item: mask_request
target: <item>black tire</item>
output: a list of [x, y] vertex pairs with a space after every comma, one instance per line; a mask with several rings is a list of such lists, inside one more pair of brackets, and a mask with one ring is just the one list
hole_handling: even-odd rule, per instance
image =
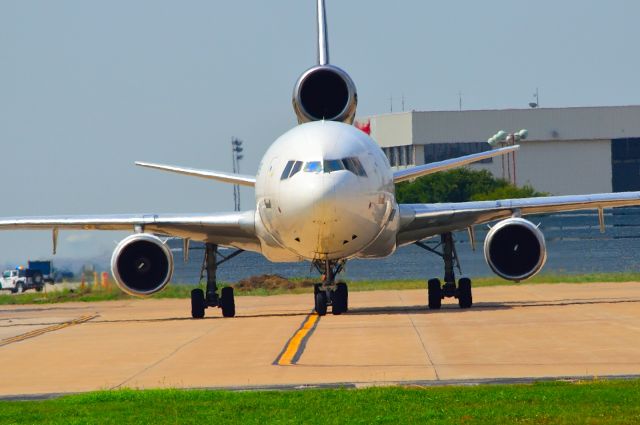
[[327, 295], [325, 291], [319, 291], [319, 292], [315, 294], [315, 309], [316, 313], [320, 316], [322, 316], [326, 315], [327, 311]]
[[348, 287], [346, 283], [338, 283], [337, 285], [338, 287], [343, 286], [344, 286], [345, 296], [344, 312], [348, 312], [349, 308], [349, 301], [348, 303], [349, 298]]
[[429, 309], [440, 309], [442, 302], [442, 290], [441, 283], [439, 279], [430, 279], [428, 282], [428, 305]]
[[42, 284], [43, 282], [43, 277], [42, 273], [38, 272], [34, 272], [32, 278], [32, 282], [36, 285], [38, 286]]
[[197, 319], [204, 318], [205, 314], [206, 302], [205, 303], [204, 291], [201, 289], [193, 289], [191, 292], [191, 310], [192, 318]]
[[232, 287], [224, 287], [221, 291], [221, 295], [219, 304], [222, 311], [223, 317], [235, 317], [235, 309], [234, 292]]
[[42, 292], [44, 287], [43, 285], [38, 285], [40, 286], [36, 286], [36, 288], [35, 288], [37, 292]]
[[348, 294], [347, 285], [344, 283], [338, 283], [334, 292], [333, 293], [332, 310], [332, 314], [336, 315], [340, 315], [348, 310]]
[[458, 300], [460, 308], [466, 309], [471, 307], [473, 303], [472, 298], [472, 289], [471, 280], [467, 278], [461, 278], [458, 283]]
[[24, 293], [25, 289], [23, 283], [19, 282], [18, 284], [17, 282], [15, 289], [15, 293], [19, 293], [18, 294]]

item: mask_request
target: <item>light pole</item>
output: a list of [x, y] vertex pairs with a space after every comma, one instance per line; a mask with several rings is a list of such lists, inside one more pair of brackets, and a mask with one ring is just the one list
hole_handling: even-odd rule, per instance
[[[232, 154], [233, 174], [240, 173], [240, 168], [239, 161], [243, 158], [242, 151], [243, 153], [242, 141], [236, 138], [232, 138], [231, 143], [232, 150]], [[240, 211], [240, 185], [234, 185], [234, 211]]]
[[[528, 137], [528, 130], [524, 129], [514, 133], [508, 133], [504, 130], [500, 130], [487, 141], [492, 147], [499, 146], [503, 147], [506, 146], [512, 146]], [[502, 178], [508, 181], [514, 185], [517, 185], [516, 172], [516, 153], [514, 152], [502, 156]], [[506, 155], [506, 170], [505, 167], [505, 157]], [[511, 172], [513, 168], [513, 177]]]

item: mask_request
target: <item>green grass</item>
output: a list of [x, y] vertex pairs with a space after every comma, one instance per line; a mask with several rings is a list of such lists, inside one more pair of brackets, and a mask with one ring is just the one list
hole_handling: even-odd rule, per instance
[[360, 389], [240, 392], [194, 390], [122, 390], [89, 393], [42, 401], [25, 401], [0, 402], [0, 424], [177, 424], [231, 423], [248, 424], [459, 424], [640, 424], [640, 380], [616, 380], [573, 383], [541, 383], [529, 385], [502, 385], [498, 386], [409, 388], [395, 387]]
[[[31, 291], [18, 295], [13, 295], [6, 293], [0, 293], [0, 305], [23, 304], [43, 304], [78, 301], [87, 302], [132, 299], [136, 298], [125, 294], [115, 287], [110, 290], [93, 290], [89, 287], [84, 290], [67, 290], [45, 293], [39, 293]], [[623, 273], [601, 273], [572, 275], [550, 274], [539, 275], [520, 284], [588, 283], [597, 282], [640, 282], [640, 273], [631, 272]], [[349, 291], [393, 290], [422, 289], [426, 288], [426, 280], [369, 280], [367, 281], [355, 281], [349, 282]], [[236, 296], [265, 296], [287, 294], [299, 294], [312, 292], [308, 279], [290, 279], [295, 285], [291, 288], [280, 288], [272, 289], [258, 288], [247, 290], [236, 290]], [[191, 290], [203, 285], [194, 285], [172, 284], [160, 292], [149, 297], [154, 299], [171, 298], [189, 298]], [[473, 287], [518, 285], [519, 284], [494, 277], [473, 279]]]

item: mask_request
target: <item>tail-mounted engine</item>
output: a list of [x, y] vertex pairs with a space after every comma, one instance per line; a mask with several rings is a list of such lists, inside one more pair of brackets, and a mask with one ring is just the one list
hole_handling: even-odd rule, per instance
[[546, 247], [543, 234], [534, 224], [527, 220], [520, 218], [510, 218], [497, 223], [487, 234], [484, 245], [484, 253], [487, 263], [496, 274], [505, 279], [515, 281], [525, 280], [533, 276], [541, 270], [546, 260]]
[[140, 296], [150, 295], [163, 289], [171, 279], [173, 271], [173, 256], [168, 246], [154, 235], [141, 233], [129, 236], [118, 244], [112, 256], [111, 265], [113, 275], [120, 288], [125, 292], [131, 295]]
[[354, 83], [345, 71], [332, 65], [320, 65], [307, 70], [298, 80], [295, 86], [293, 94], [293, 106], [300, 124], [308, 122], [321, 120], [336, 121], [352, 124], [355, 118], [357, 103], [357, 91]]

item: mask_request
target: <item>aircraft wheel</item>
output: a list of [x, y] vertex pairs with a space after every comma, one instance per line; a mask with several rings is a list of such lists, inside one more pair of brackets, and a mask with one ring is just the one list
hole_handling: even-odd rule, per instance
[[339, 315], [347, 311], [348, 296], [347, 285], [344, 283], [339, 283], [336, 285], [336, 289], [333, 293], [332, 314]]
[[326, 315], [327, 311], [327, 295], [325, 291], [320, 291], [315, 294], [315, 309], [316, 313], [320, 316], [322, 316]]
[[349, 308], [348, 297], [349, 299], [348, 288], [348, 287], [346, 283], [342, 283], [342, 282], [336, 285], [338, 289], [340, 286], [344, 287], [345, 298], [344, 311], [344, 312], [348, 312]]
[[221, 290], [220, 305], [222, 311], [223, 317], [235, 317], [235, 305], [233, 287], [226, 287]]
[[440, 309], [442, 301], [442, 290], [441, 283], [439, 279], [430, 279], [428, 282], [428, 305], [429, 309]]
[[472, 307], [472, 289], [471, 280], [467, 278], [461, 278], [458, 283], [458, 299], [460, 308], [466, 309]]
[[193, 289], [191, 292], [191, 304], [192, 310], [191, 308], [192, 318], [197, 319], [204, 318], [205, 314], [206, 302], [205, 303], [204, 291], [201, 289]]

